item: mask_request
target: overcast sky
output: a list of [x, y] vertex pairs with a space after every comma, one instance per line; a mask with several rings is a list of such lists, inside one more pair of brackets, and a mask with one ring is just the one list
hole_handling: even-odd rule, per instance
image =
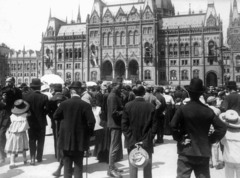
[[[25, 50], [31, 49], [36, 50], [40, 50], [42, 33], [46, 30], [50, 9], [51, 7], [52, 16], [60, 19], [65, 21], [67, 16], [68, 22], [72, 19], [76, 20], [79, 4], [81, 13], [82, 21], [86, 21], [87, 14], [91, 13], [93, 2], [95, 0], [0, 0], [0, 43], [4, 43], [11, 48], [17, 50], [22, 50], [25, 45]], [[221, 17], [223, 21], [224, 37], [226, 37], [226, 31], [228, 24], [230, 5], [231, 0], [172, 0], [173, 5], [174, 3], [176, 13], [187, 13], [190, 6], [192, 11], [196, 13], [200, 10], [206, 11], [207, 7], [207, 3], [210, 1], [214, 1], [216, 10]], [[237, 0], [239, 5], [240, 7], [240, 0]], [[122, 0], [115, 0], [120, 2]], [[226, 38], [223, 40], [226, 41]]]

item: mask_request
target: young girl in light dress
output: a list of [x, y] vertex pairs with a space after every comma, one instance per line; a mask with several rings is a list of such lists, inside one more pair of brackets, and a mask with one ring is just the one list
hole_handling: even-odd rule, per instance
[[21, 153], [23, 154], [23, 158], [24, 164], [28, 164], [27, 163], [26, 151], [29, 149], [28, 144], [29, 144], [27, 134], [26, 132], [29, 128], [27, 117], [29, 108], [29, 104], [25, 101], [21, 99], [14, 101], [14, 108], [10, 111], [12, 111], [12, 115], [10, 116], [11, 124], [8, 130], [9, 134], [7, 140], [6, 146], [5, 147], [5, 151], [10, 154], [10, 164], [9, 168], [12, 169], [16, 167], [15, 162], [15, 155]]

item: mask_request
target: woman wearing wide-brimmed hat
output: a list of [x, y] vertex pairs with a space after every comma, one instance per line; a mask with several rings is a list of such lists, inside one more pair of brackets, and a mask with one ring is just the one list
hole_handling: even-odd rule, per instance
[[29, 108], [29, 104], [25, 101], [21, 99], [14, 101], [14, 108], [10, 111], [12, 111], [12, 115], [10, 116], [11, 122], [11, 124], [8, 130], [9, 134], [5, 148], [5, 151], [10, 154], [10, 169], [15, 168], [15, 154], [23, 153], [24, 164], [28, 163], [27, 162], [26, 151], [29, 149], [28, 144], [28, 140], [26, 131], [29, 129], [27, 118]]
[[225, 163], [225, 178], [234, 178], [235, 173], [237, 178], [240, 177], [240, 118], [237, 112], [233, 110], [227, 110], [226, 112], [222, 113], [221, 113], [219, 117], [222, 122], [226, 124], [227, 128], [228, 128], [226, 134], [221, 141], [224, 147], [223, 155], [223, 159]]

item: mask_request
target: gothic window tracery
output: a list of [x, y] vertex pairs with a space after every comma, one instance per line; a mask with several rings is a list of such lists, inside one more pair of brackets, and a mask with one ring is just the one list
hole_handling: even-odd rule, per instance
[[147, 42], [146, 42], [144, 46], [144, 55], [145, 63], [148, 64], [149, 62], [152, 63], [152, 56], [153, 58], [152, 53], [152, 47], [153, 49], [152, 45], [153, 44], [151, 44]]

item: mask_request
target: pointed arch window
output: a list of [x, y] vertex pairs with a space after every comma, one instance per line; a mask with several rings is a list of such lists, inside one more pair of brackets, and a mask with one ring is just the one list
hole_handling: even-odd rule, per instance
[[193, 48], [193, 52], [194, 56], [199, 56], [199, 44], [196, 42], [195, 41]]
[[172, 56], [173, 54], [173, 45], [171, 44], [169, 44], [169, 56]]
[[177, 73], [176, 70], [171, 70], [170, 73], [170, 80], [173, 81], [177, 80], [177, 75], [176, 77]]
[[151, 80], [151, 71], [149, 70], [145, 70], [144, 73], [144, 79], [147, 80]]
[[185, 53], [185, 48], [184, 44], [181, 44], [180, 47], [180, 53], [182, 57]]
[[173, 48], [173, 52], [174, 56], [177, 56], [178, 54], [178, 49], [177, 44], [174, 44]]
[[103, 33], [103, 46], [107, 46], [108, 41], [107, 34], [105, 33]]
[[145, 54], [144, 52], [145, 63], [148, 64], [150, 62], [152, 62], [152, 44], [151, 44], [147, 42], [144, 44], [144, 46]]
[[80, 48], [78, 48], [78, 58], [81, 58], [82, 56], [82, 49]]
[[77, 72], [75, 74], [75, 81], [80, 81], [80, 74], [81, 73]]
[[200, 70], [197, 69], [193, 70], [193, 78], [199, 78], [199, 71]]
[[182, 70], [181, 73], [181, 80], [188, 80], [188, 71], [186, 70]]
[[120, 45], [120, 33], [118, 32], [116, 32], [116, 43], [115, 43], [117, 46]]
[[97, 72], [96, 71], [92, 71], [91, 74], [91, 81], [97, 81]]
[[112, 33], [110, 31], [108, 34], [108, 40], [107, 44], [108, 46], [112, 46], [113, 42]]
[[65, 51], [65, 58], [68, 59], [69, 57], [69, 49], [66, 48]]
[[133, 38], [133, 32], [131, 30], [129, 33], [129, 44], [132, 45], [134, 44], [133, 41], [134, 43]]
[[74, 48], [74, 59], [78, 59], [78, 49], [76, 48]]
[[239, 66], [240, 66], [240, 55], [237, 55], [235, 59], [236, 59], [236, 65]]
[[185, 56], [189, 56], [189, 54], [190, 48], [188, 43], [186, 43], [185, 46]]
[[125, 37], [125, 32], [121, 32], [121, 36], [120, 39], [121, 37], [120, 41], [120, 45], [125, 45], [126, 44]]
[[213, 65], [213, 62], [216, 61], [217, 57], [216, 59], [215, 50], [215, 42], [214, 41], [210, 41], [208, 44], [208, 61], [210, 65]]
[[61, 60], [62, 58], [62, 50], [60, 49], [58, 49], [58, 59]]
[[71, 73], [69, 72], [66, 73], [66, 78], [67, 80], [71, 80]]
[[71, 60], [73, 56], [73, 52], [71, 47], [69, 50], [69, 57]]
[[139, 43], [139, 38], [138, 31], [135, 31], [134, 33], [133, 40], [133, 44], [136, 45]]

